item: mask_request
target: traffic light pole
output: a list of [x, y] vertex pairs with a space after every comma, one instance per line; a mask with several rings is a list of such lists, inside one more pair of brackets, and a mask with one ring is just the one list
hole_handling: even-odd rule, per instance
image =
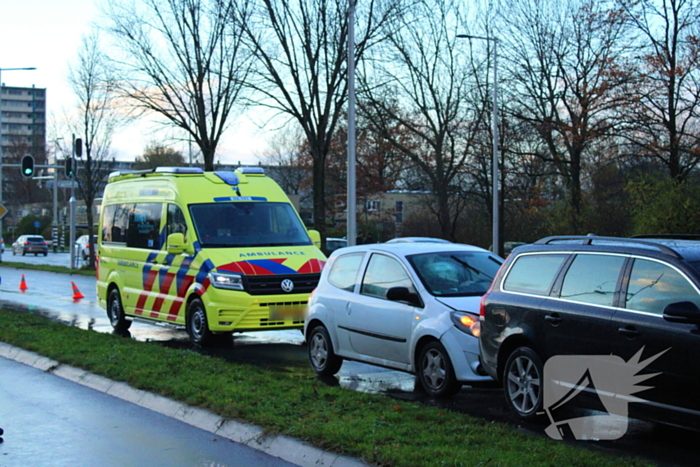
[[73, 172], [72, 176], [70, 178], [71, 182], [71, 195], [69, 203], [70, 209], [70, 236], [69, 240], [70, 256], [70, 268], [75, 269], [75, 233], [76, 200], [74, 194], [75, 167], [76, 143], [75, 135], [73, 133], [72, 138], [71, 165]]

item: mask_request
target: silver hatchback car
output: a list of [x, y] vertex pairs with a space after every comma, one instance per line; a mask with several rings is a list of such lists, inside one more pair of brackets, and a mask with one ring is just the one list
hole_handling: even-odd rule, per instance
[[433, 397], [449, 397], [458, 391], [463, 383], [483, 382], [492, 380], [481, 368], [478, 348], [480, 298], [487, 291], [503, 260], [480, 247], [447, 243], [383, 243], [344, 248], [333, 253], [323, 270], [319, 283], [309, 302], [309, 314], [304, 327], [311, 366], [318, 375], [333, 375], [339, 370], [344, 359], [359, 361], [416, 374], [423, 389]]

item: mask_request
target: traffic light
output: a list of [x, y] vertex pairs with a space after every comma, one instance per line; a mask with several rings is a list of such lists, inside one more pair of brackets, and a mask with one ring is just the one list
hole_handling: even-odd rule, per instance
[[82, 155], [82, 139], [80, 138], [76, 138], [75, 141], [75, 154], [79, 159]]
[[34, 160], [33, 156], [29, 155], [24, 155], [21, 162], [21, 167], [22, 175], [27, 178], [33, 177], [34, 173]]
[[65, 173], [67, 177], [72, 178], [74, 175], [74, 171], [73, 162], [72, 158], [66, 158], [65, 161]]

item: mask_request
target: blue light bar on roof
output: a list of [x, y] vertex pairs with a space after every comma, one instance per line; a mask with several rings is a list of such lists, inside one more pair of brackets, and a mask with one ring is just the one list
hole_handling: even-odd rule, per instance
[[262, 167], [241, 167], [237, 170], [239, 171], [243, 174], [257, 174], [264, 175], [265, 173], [264, 168]]
[[220, 178], [227, 184], [233, 186], [237, 186], [239, 182], [239, 178], [238, 177], [235, 173], [227, 171], [218, 171], [213, 173], [216, 175]]
[[191, 167], [157, 167], [154, 171], [154, 173], [163, 173], [184, 174], [202, 174], [205, 172], [201, 168]]

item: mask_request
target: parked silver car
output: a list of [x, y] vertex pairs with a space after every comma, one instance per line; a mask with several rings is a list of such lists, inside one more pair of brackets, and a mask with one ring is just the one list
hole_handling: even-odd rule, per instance
[[457, 392], [463, 383], [492, 382], [481, 369], [478, 346], [480, 297], [485, 293], [502, 262], [500, 258], [481, 248], [464, 244], [407, 242], [403, 243], [368, 244], [340, 249], [333, 253], [323, 270], [319, 283], [309, 302], [309, 312], [305, 327], [310, 362], [313, 370], [320, 375], [334, 375], [339, 369], [344, 359], [364, 362], [416, 374], [423, 389], [433, 397], [448, 397]]

